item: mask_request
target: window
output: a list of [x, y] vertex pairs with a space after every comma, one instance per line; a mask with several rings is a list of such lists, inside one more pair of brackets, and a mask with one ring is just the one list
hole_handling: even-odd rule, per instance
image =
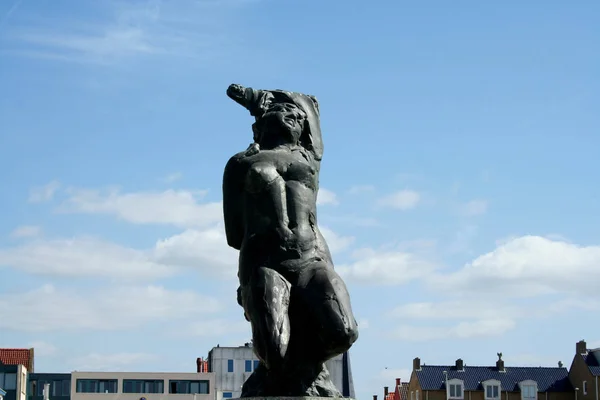
[[[70, 380], [54, 380], [51, 384], [51, 397], [66, 397], [70, 396]], [[41, 388], [39, 390], [39, 395], [43, 395], [43, 387], [45, 382], [40, 384]]]
[[522, 400], [537, 400], [537, 392], [538, 394], [537, 382], [532, 380], [527, 380], [519, 383], [519, 388], [520, 386]]
[[123, 393], [164, 393], [164, 380], [135, 380], [127, 379], [123, 381]]
[[259, 365], [259, 360], [254, 360], [253, 365], [255, 371], [256, 367], [257, 369]]
[[37, 384], [37, 380], [30, 380], [29, 385], [29, 390], [30, 396], [36, 395]]
[[415, 400], [419, 400], [419, 392], [417, 389], [415, 392]]
[[414, 393], [415, 392], [411, 391], [410, 396], [411, 400], [414, 400]]
[[4, 385], [3, 389], [8, 390], [15, 390], [18, 388], [16, 387], [17, 381], [17, 374], [15, 373], [5, 373], [4, 376]]
[[451, 379], [447, 381], [448, 394], [447, 392], [448, 399], [462, 399], [463, 397], [464, 388], [464, 384], [462, 380], [458, 379]]
[[252, 372], [252, 360], [245, 360], [245, 372]]
[[449, 394], [450, 398], [462, 398], [462, 385], [460, 384], [450, 384], [449, 387]]
[[228, 368], [227, 372], [234, 372], [234, 360], [230, 359], [228, 361]]
[[169, 394], [209, 394], [209, 381], [200, 381], [178, 380], [170, 380], [169, 383]]
[[521, 386], [522, 398], [526, 400], [536, 399], [537, 395], [537, 389], [535, 385], [530, 384], [526, 384]]
[[76, 393], [117, 393], [117, 379], [78, 379], [76, 383]]
[[223, 396], [221, 397], [226, 398], [231, 398], [233, 397], [233, 393], [231, 392], [223, 392]]
[[498, 399], [499, 397], [500, 389], [499, 385], [495, 384], [490, 384], [485, 386], [485, 398], [488, 399]]
[[588, 394], [588, 388], [587, 381], [583, 381], [582, 387], [583, 391], [583, 394], [586, 395]]

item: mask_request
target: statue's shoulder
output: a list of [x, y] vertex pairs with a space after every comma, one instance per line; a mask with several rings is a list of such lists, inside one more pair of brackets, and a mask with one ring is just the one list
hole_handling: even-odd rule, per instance
[[225, 173], [229, 175], [242, 173], [246, 167], [246, 159], [245, 152], [239, 152], [231, 157], [228, 161], [225, 167]]

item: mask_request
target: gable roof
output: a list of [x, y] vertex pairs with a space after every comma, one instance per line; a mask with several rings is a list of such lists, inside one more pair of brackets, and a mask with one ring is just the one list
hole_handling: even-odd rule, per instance
[[33, 361], [34, 353], [33, 349], [22, 349], [7, 348], [3, 349], [0, 349], [0, 364], [7, 365], [22, 365], [26, 367], [29, 372], [33, 372]]
[[501, 381], [501, 391], [519, 391], [518, 383], [525, 380], [532, 380], [537, 382], [539, 392], [560, 392], [573, 390], [568, 378], [568, 371], [566, 368], [554, 367], [506, 367], [504, 372], [499, 371], [497, 367], [475, 366], [464, 366], [464, 371], [458, 371], [455, 366], [441, 366], [423, 365], [420, 370], [415, 371], [418, 380], [422, 390], [445, 390], [445, 380], [444, 371], [448, 371], [448, 380], [455, 379], [461, 379], [464, 383], [464, 390], [470, 391], [479, 390], [484, 390], [481, 382], [492, 379]]
[[582, 354], [582, 356], [590, 372], [593, 376], [600, 376], [600, 364], [597, 359], [592, 350], [587, 349], [587, 353]]

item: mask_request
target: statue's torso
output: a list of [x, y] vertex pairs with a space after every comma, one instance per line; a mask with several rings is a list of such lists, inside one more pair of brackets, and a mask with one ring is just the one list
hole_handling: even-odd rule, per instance
[[[259, 165], [268, 165], [275, 169], [277, 173], [285, 182], [287, 216], [293, 236], [286, 244], [278, 242], [275, 230], [278, 222], [273, 211], [274, 204], [272, 194], [265, 186], [262, 190], [254, 191], [244, 190], [242, 202], [244, 211], [244, 238], [240, 255], [240, 269], [251, 268], [267, 264], [281, 268], [288, 268], [290, 271], [315, 258], [322, 258], [329, 261], [330, 257], [328, 248], [317, 226], [316, 209], [316, 197], [318, 189], [318, 181], [319, 163], [311, 158], [310, 154], [303, 150], [261, 150], [256, 154], [248, 156], [240, 156], [239, 161], [242, 167], [242, 174], [247, 181], [250, 169]], [[252, 182], [253, 186], [260, 186], [259, 182]], [[254, 174], [251, 179], [261, 179]], [[244, 181], [245, 186], [250, 182]]]

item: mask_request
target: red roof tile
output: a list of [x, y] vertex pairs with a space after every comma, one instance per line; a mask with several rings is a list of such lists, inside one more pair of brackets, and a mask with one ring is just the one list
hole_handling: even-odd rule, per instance
[[28, 372], [33, 372], [34, 364], [34, 352], [33, 348], [31, 349], [0, 349], [0, 363], [6, 365], [23, 365], [27, 368]]

